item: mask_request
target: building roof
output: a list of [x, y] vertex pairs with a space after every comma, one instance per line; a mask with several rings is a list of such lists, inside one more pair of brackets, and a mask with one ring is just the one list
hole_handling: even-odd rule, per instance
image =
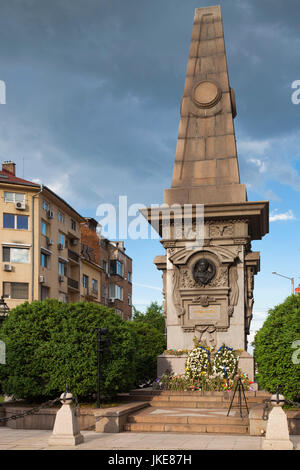
[[30, 186], [37, 189], [42, 189], [47, 191], [53, 195], [63, 203], [72, 211], [83, 221], [85, 220], [74, 208], [63, 199], [55, 193], [48, 187], [47, 186], [32, 182], [18, 177], [9, 171], [2, 169], [0, 172], [0, 183], [9, 184], [14, 184], [21, 185]]
[[24, 185], [32, 186], [38, 188], [40, 187], [40, 185], [24, 179], [20, 178], [16, 176], [12, 173], [6, 170], [2, 169], [0, 172], [0, 183], [10, 183]]

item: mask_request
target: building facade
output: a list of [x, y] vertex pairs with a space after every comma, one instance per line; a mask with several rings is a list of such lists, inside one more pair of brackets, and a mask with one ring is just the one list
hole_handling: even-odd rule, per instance
[[[65, 302], [76, 302], [82, 300], [97, 302], [115, 308], [126, 320], [131, 318], [131, 308], [120, 308], [119, 299], [115, 303], [110, 301], [109, 273], [110, 257], [118, 258], [118, 248], [110, 242], [101, 240], [96, 231], [97, 221], [91, 223], [80, 215], [72, 207], [49, 188], [17, 177], [15, 164], [11, 162], [4, 162], [0, 174], [0, 209], [1, 227], [0, 234], [1, 256], [0, 284], [5, 301], [10, 309], [26, 301], [41, 300], [48, 298], [56, 298]], [[125, 282], [128, 270], [124, 268], [124, 276], [119, 280], [118, 285], [122, 284], [124, 295], [131, 295], [131, 283]], [[129, 261], [124, 264], [132, 266], [130, 258], [119, 255]]]
[[124, 242], [111, 241], [98, 235], [97, 230], [97, 221], [92, 218], [86, 218], [86, 223], [81, 225], [81, 256], [83, 261], [83, 265], [89, 264], [90, 271], [86, 275], [84, 279], [85, 283], [85, 288], [90, 292], [95, 284], [101, 288], [98, 292], [98, 296], [97, 300], [102, 304], [114, 309], [124, 320], [130, 320], [132, 316], [132, 260], [125, 252]]

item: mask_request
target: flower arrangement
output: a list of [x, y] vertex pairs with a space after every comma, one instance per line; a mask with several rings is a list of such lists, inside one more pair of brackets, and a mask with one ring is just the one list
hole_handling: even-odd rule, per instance
[[237, 371], [238, 359], [234, 352], [232, 348], [227, 347], [223, 344], [218, 350], [214, 356], [213, 367], [213, 371], [215, 375], [222, 377], [225, 379], [232, 379]]
[[169, 349], [164, 351], [164, 354], [168, 355], [179, 356], [185, 355], [189, 353], [190, 351], [186, 349]]
[[186, 364], [186, 375], [191, 378], [199, 378], [205, 375], [209, 375], [210, 371], [210, 352], [208, 348], [199, 345], [190, 352], [187, 359]]

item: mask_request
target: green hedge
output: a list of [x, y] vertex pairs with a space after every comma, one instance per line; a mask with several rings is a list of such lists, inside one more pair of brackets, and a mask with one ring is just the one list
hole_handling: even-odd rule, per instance
[[288, 399], [293, 400], [300, 400], [300, 363], [299, 365], [300, 350], [298, 354], [292, 346], [295, 341], [300, 340], [300, 295], [293, 295], [287, 298], [285, 302], [275, 307], [269, 311], [268, 316], [261, 329], [257, 332], [254, 342], [254, 355], [258, 369], [258, 373], [256, 378], [260, 387], [273, 393], [276, 391], [276, 386], [279, 385], [281, 393]]
[[0, 337], [6, 344], [6, 365], [0, 365], [0, 377], [3, 392], [8, 395], [13, 395], [17, 398], [23, 398], [31, 401], [56, 396], [64, 391], [66, 382], [73, 394], [81, 398], [90, 396], [96, 392], [97, 376], [97, 345], [95, 327], [107, 327], [111, 341], [110, 353], [104, 356], [102, 361], [101, 392], [113, 397], [118, 392], [128, 391], [136, 382], [136, 360], [137, 338], [129, 323], [121, 319], [113, 310], [94, 303], [83, 302], [66, 304], [54, 299], [48, 299], [44, 301], [36, 301], [30, 304], [25, 303], [12, 310], [9, 316], [4, 322], [0, 332]]
[[130, 325], [136, 334], [137, 340], [136, 363], [136, 385], [140, 385], [147, 382], [147, 381], [156, 379], [157, 375], [157, 356], [164, 352], [166, 345], [166, 340], [164, 334], [146, 322], [139, 321], [137, 322], [133, 321]]

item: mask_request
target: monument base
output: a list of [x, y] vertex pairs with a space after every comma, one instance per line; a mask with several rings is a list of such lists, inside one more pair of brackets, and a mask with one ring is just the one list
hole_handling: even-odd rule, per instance
[[[185, 365], [187, 358], [187, 354], [179, 356], [172, 355], [162, 353], [157, 359], [157, 377], [160, 377], [169, 371], [170, 375], [183, 375], [185, 372]], [[243, 351], [239, 357], [238, 366], [242, 373], [246, 374], [251, 382], [254, 382], [254, 359], [247, 351]]]

